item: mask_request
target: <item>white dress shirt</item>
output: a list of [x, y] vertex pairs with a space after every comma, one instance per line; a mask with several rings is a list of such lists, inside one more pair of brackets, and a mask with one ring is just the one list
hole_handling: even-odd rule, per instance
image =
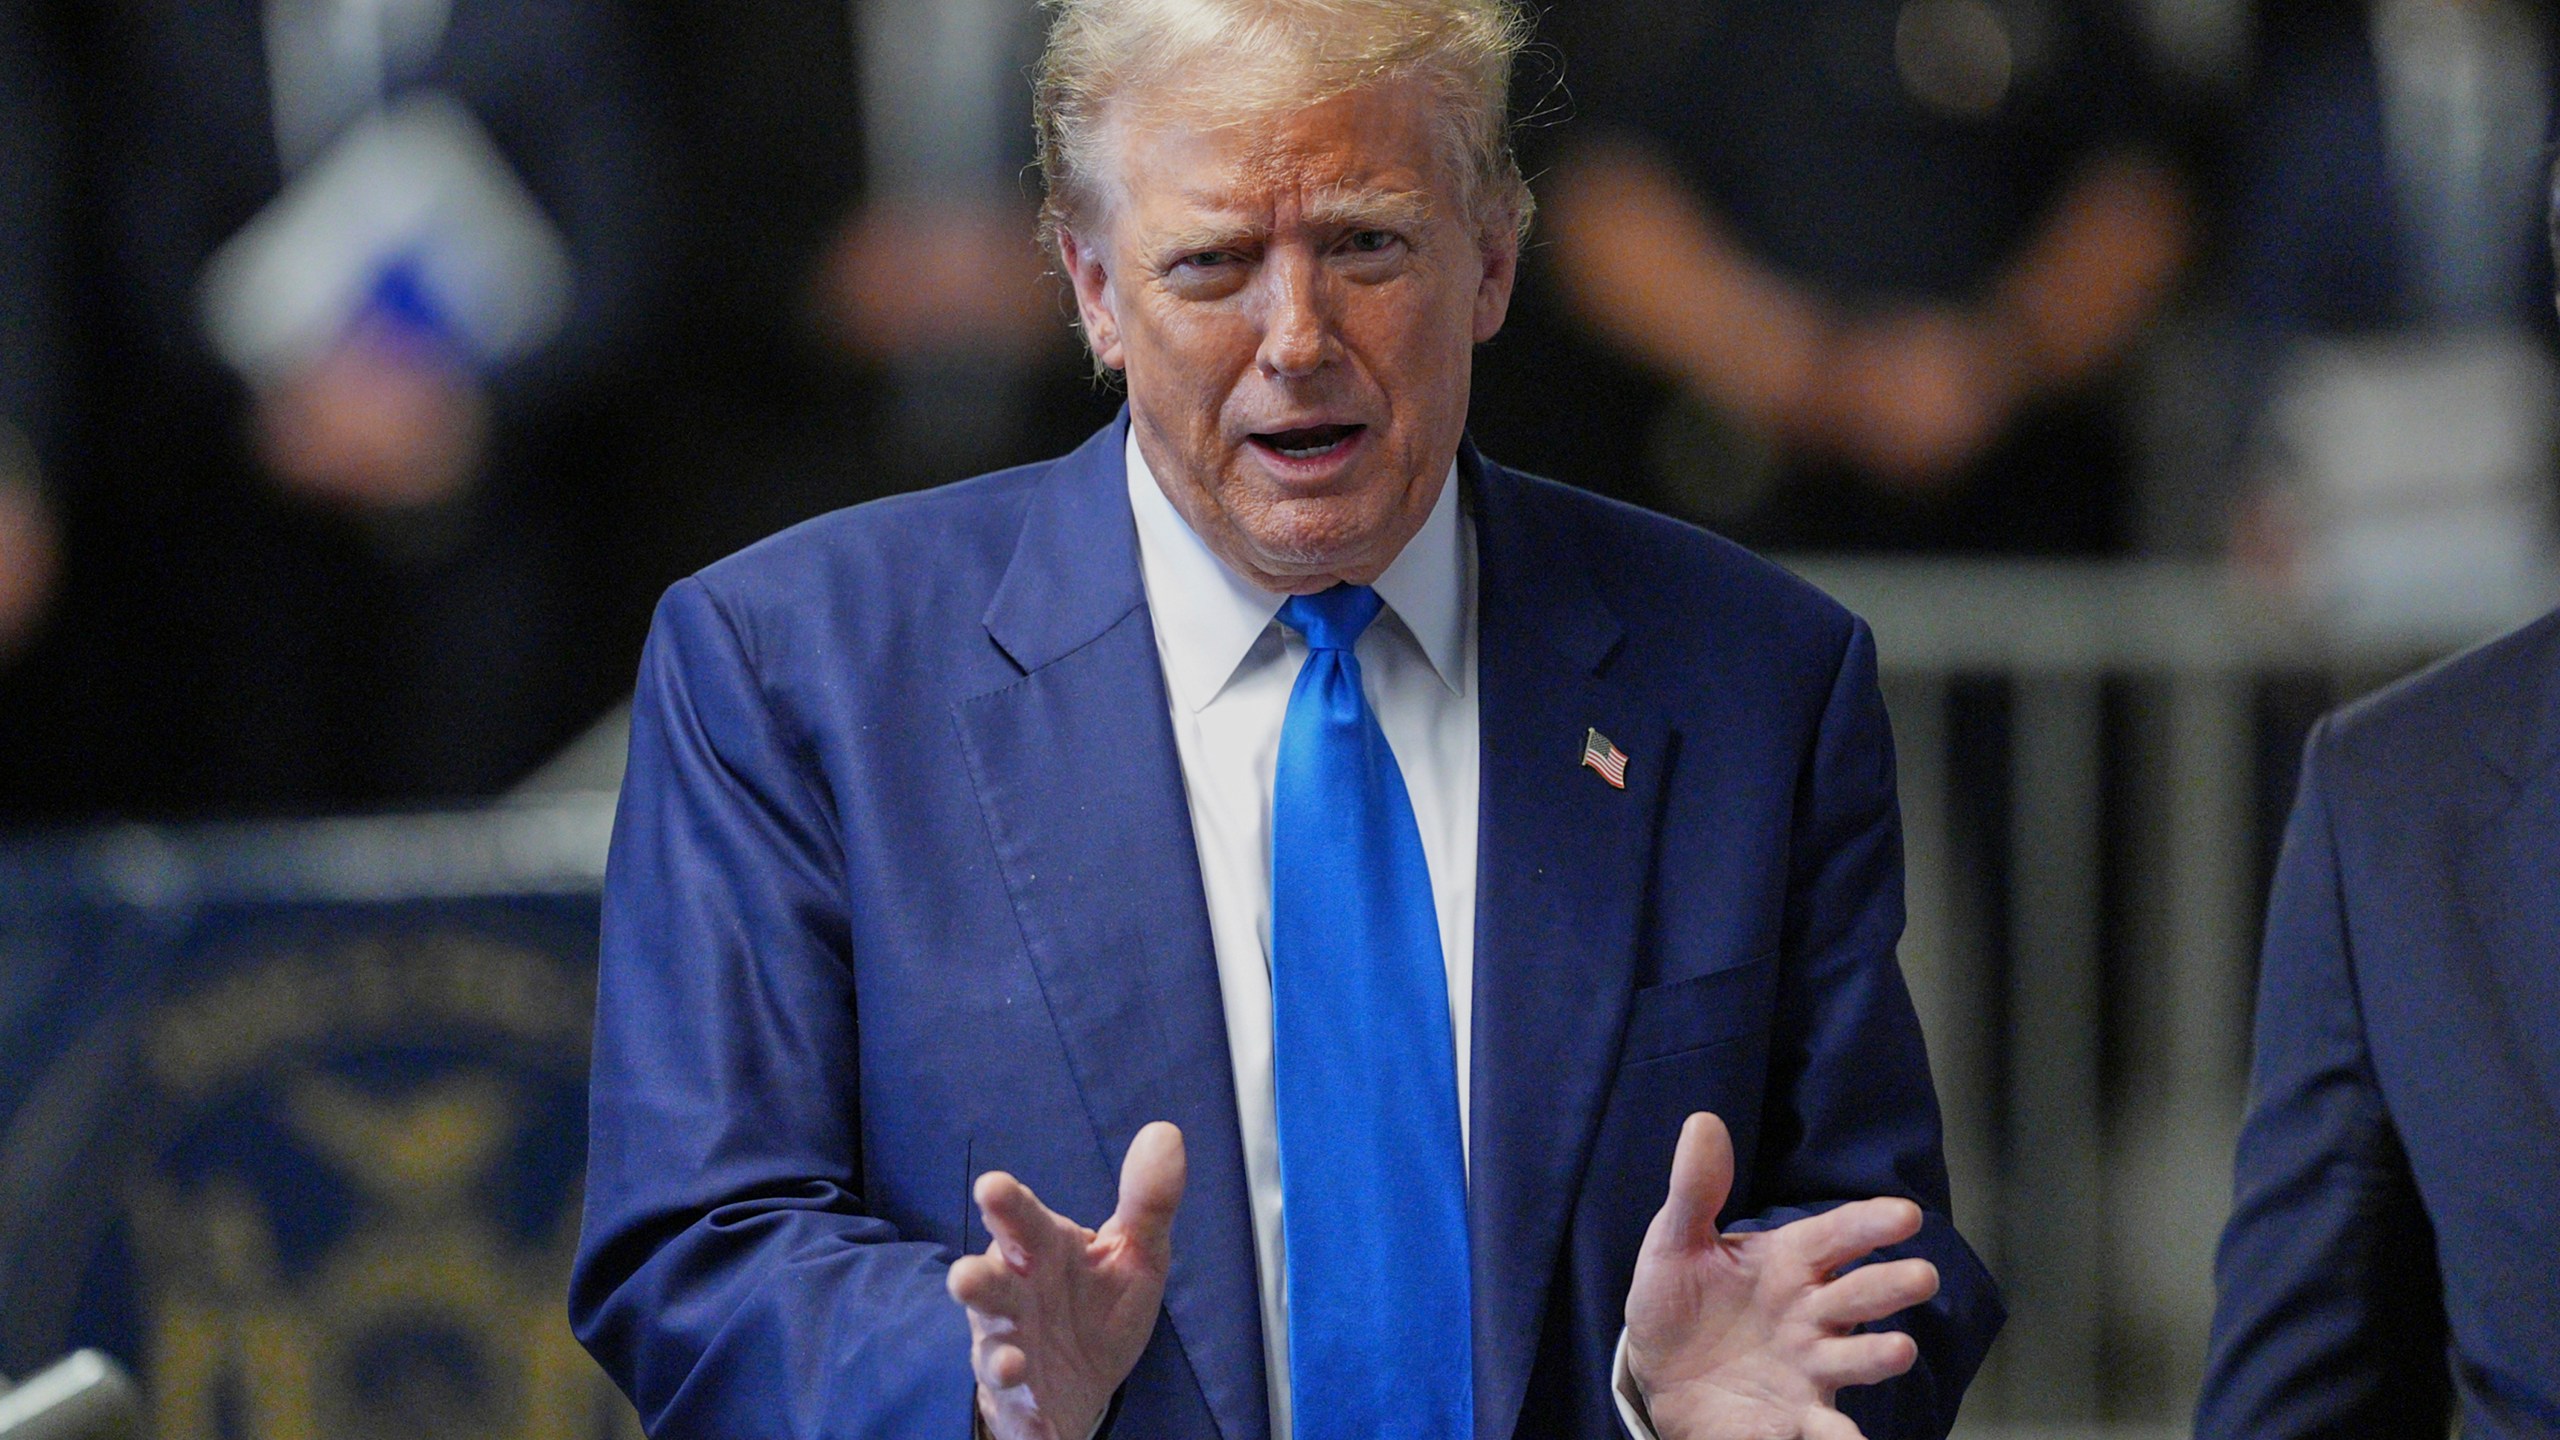
[[[1126, 445], [1127, 482], [1144, 581], [1200, 865], [1225, 1018], [1256, 1252], [1272, 1440], [1292, 1438], [1285, 1239], [1274, 1086], [1270, 959], [1273, 782], [1286, 707], [1306, 651], [1302, 638], [1275, 618], [1286, 598], [1245, 581], [1202, 542], [1161, 490], [1132, 433]], [[1454, 466], [1426, 523], [1373, 585], [1385, 606], [1355, 646], [1366, 697], [1397, 761], [1412, 804], [1431, 881], [1447, 981], [1462, 1146], [1466, 1143], [1478, 841], [1479, 733], [1475, 549]], [[1617, 1389], [1622, 1416], [1632, 1421], [1622, 1355]]]

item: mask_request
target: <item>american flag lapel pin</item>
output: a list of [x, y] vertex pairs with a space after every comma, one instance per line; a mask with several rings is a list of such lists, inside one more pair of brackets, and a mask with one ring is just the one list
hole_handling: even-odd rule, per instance
[[1626, 783], [1625, 779], [1628, 756], [1596, 728], [1590, 728], [1587, 733], [1580, 764], [1593, 770], [1613, 787], [1623, 790]]

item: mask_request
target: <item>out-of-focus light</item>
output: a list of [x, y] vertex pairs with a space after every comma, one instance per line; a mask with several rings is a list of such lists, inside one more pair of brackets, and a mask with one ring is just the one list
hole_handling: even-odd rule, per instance
[[1895, 38], [1895, 60], [1901, 79], [1911, 96], [1929, 109], [1959, 118], [1977, 118], [1995, 112], [2008, 95], [2015, 74], [2016, 50], [2008, 21], [1987, 0], [1907, 0], [1898, 15]]

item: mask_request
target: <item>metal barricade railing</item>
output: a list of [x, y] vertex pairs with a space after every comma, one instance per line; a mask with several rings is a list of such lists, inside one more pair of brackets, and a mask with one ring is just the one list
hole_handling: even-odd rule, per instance
[[[1961, 1224], [2006, 1287], [2013, 1318], [1965, 1409], [1967, 1437], [2183, 1434], [2200, 1372], [2212, 1301], [2211, 1253], [2229, 1202], [2232, 1145], [2243, 1106], [2262, 891], [2304, 726], [2315, 713], [2479, 637], [2465, 634], [2338, 634], [2207, 564], [1967, 563], [1804, 559], [1789, 564], [1871, 622], [1897, 739], [1911, 913], [1902, 956], [1931, 1043]], [[1995, 722], [1962, 726], [1969, 706]], [[1967, 786], [2006, 791], [1997, 805]]]

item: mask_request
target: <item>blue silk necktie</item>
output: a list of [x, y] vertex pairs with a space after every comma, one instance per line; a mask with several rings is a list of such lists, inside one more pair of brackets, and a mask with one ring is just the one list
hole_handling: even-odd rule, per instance
[[1273, 807], [1272, 960], [1275, 1089], [1283, 1187], [1292, 1406], [1296, 1440], [1459, 1440], [1472, 1435], [1471, 1319], [1466, 1189], [1446, 977], [1431, 883], [1413, 810], [1397, 762], [1365, 698], [1354, 644], [1382, 606], [1369, 587], [1342, 586], [1284, 603], [1278, 618], [1305, 638], [1309, 650], [1292, 692], [1280, 739]]

